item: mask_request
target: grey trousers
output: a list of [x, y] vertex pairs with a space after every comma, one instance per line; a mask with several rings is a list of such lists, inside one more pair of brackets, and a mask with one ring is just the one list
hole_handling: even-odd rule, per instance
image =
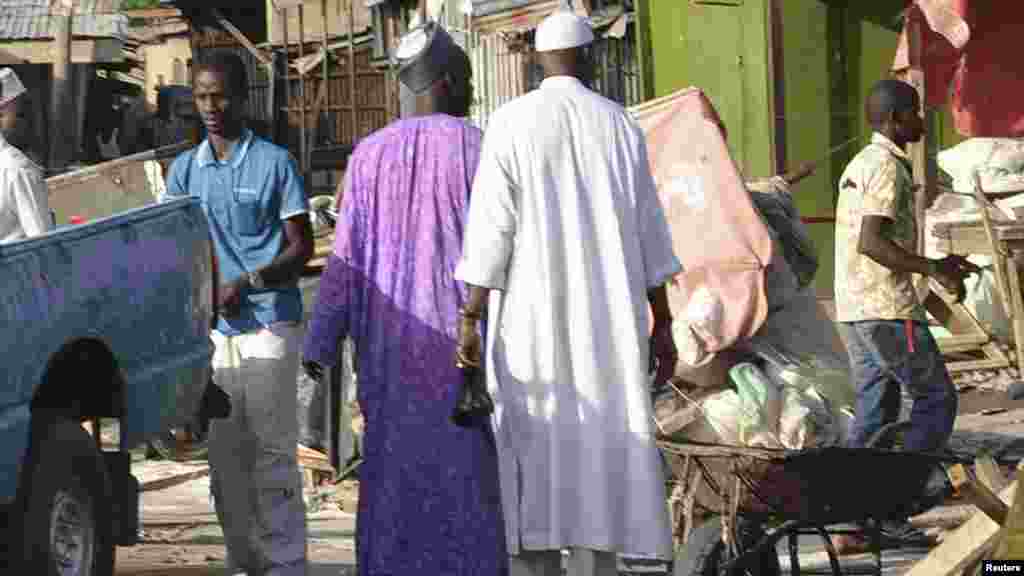
[[302, 484], [296, 457], [297, 434], [296, 411], [296, 375], [299, 362], [300, 330], [297, 324], [280, 324], [257, 332], [228, 337], [214, 332], [215, 353], [213, 362], [215, 383], [231, 395], [232, 410], [228, 419], [212, 421], [209, 442], [211, 490], [226, 544], [229, 573], [243, 572], [250, 576], [306, 576], [307, 565], [305, 506], [302, 497]]

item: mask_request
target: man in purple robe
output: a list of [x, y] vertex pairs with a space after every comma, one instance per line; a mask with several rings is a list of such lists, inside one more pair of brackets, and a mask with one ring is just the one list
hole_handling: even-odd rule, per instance
[[453, 274], [461, 251], [470, 187], [477, 167], [481, 132], [464, 121], [471, 102], [470, 59], [435, 25], [429, 33], [446, 41], [442, 54], [433, 54], [433, 65], [399, 78], [417, 93], [415, 116], [395, 122], [363, 140], [353, 152], [346, 171], [334, 251], [321, 280], [317, 302], [306, 338], [304, 364], [313, 379], [323, 378], [323, 366], [336, 363], [339, 342], [348, 336], [355, 342], [358, 371], [358, 400], [365, 419], [356, 540], [359, 575], [507, 576], [508, 566], [495, 446], [489, 426], [461, 428], [450, 421], [462, 386], [462, 373], [453, 363], [458, 312], [467, 295]]

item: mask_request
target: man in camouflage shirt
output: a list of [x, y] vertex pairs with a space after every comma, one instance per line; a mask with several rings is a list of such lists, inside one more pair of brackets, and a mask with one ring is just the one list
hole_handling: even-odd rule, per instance
[[[904, 449], [912, 451], [936, 451], [944, 449], [952, 431], [958, 404], [957, 394], [937, 345], [928, 328], [926, 316], [912, 284], [912, 274], [921, 274], [935, 280], [945, 289], [962, 298], [965, 292], [963, 281], [969, 270], [966, 261], [956, 255], [933, 261], [916, 254], [917, 224], [914, 209], [914, 188], [910, 161], [905, 149], [908, 143], [920, 141], [924, 133], [918, 94], [908, 83], [885, 79], [874, 86], [865, 109], [874, 131], [870, 144], [853, 159], [840, 178], [837, 212], [835, 288], [837, 324], [848, 349], [857, 397], [855, 420], [848, 442], [854, 447], [863, 447], [885, 425], [898, 420], [901, 409], [901, 387], [914, 399], [910, 428], [904, 435]], [[864, 540], [849, 536], [836, 545], [842, 551], [860, 551]]]

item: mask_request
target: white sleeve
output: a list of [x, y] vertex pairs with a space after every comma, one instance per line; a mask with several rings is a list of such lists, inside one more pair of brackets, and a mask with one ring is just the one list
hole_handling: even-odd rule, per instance
[[47, 232], [52, 228], [52, 221], [49, 208], [47, 186], [39, 171], [23, 169], [11, 171], [9, 182], [11, 197], [23, 230], [28, 237], [38, 236]]
[[650, 167], [645, 140], [641, 134], [639, 138], [636, 183], [637, 181], [638, 230], [640, 235], [646, 281], [648, 289], [660, 286], [682, 271], [682, 266], [674, 253], [671, 233]]
[[505, 286], [508, 266], [513, 250], [517, 226], [516, 185], [509, 173], [506, 150], [508, 131], [492, 122], [482, 142], [479, 164], [472, 188], [469, 211], [464, 240], [462, 257], [456, 271], [456, 278], [470, 285], [502, 290]]

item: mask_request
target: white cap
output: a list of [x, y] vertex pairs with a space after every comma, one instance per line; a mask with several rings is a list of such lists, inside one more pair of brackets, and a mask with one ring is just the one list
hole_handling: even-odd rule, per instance
[[26, 88], [19, 78], [11, 68], [2, 68], [0, 71], [0, 106], [5, 105], [12, 101], [26, 92]]
[[569, 49], [587, 45], [593, 42], [595, 38], [588, 20], [572, 12], [564, 1], [558, 9], [540, 23], [536, 30], [535, 37], [536, 52], [544, 52]]

